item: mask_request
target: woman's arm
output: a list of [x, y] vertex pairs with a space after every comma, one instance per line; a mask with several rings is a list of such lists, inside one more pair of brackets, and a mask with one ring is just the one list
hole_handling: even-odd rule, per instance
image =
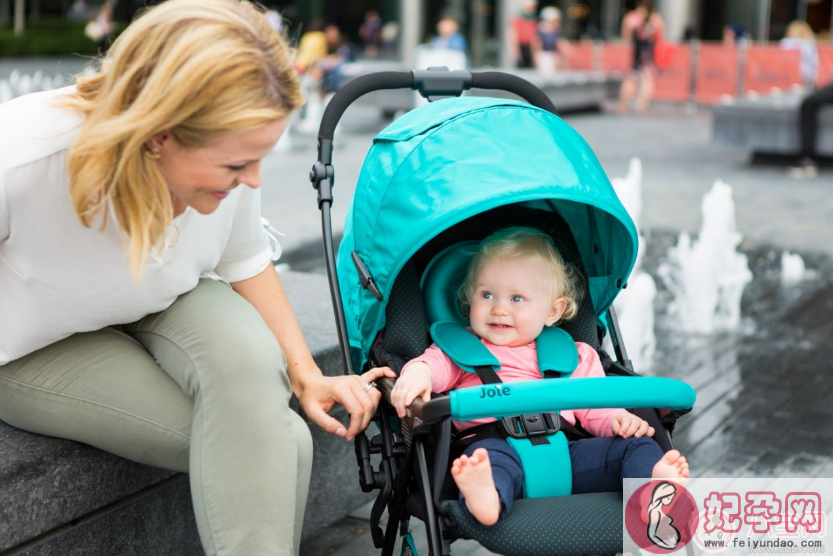
[[[255, 307], [274, 334], [285, 354], [287, 362], [287, 371], [293, 390], [306, 416], [324, 430], [350, 440], [367, 426], [372, 418], [382, 394], [375, 387], [365, 392], [365, 385], [384, 376], [395, 377], [395, 373], [387, 368], [372, 369], [363, 375], [325, 377], [313, 359], [281, 282], [271, 263], [259, 275], [231, 284], [233, 289]], [[337, 403], [342, 403], [350, 416], [350, 426], [346, 431], [342, 424], [327, 413]]]

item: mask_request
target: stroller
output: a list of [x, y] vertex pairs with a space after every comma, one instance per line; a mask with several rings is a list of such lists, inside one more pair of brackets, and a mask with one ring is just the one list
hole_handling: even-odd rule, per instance
[[[636, 377], [621, 339], [611, 302], [626, 283], [636, 257], [636, 230], [591, 150], [576, 132], [559, 119], [547, 95], [521, 78], [498, 72], [449, 71], [443, 68], [373, 74], [352, 81], [338, 92], [327, 107], [320, 127], [318, 159], [310, 173], [322, 215], [325, 255], [345, 372], [361, 373], [374, 366], [389, 366], [398, 372], [407, 361], [421, 354], [434, 340], [452, 346], [460, 342], [454, 332], [467, 324], [457, 304], [457, 292], [474, 245], [497, 229], [519, 225], [536, 227], [550, 235], [565, 261], [579, 269], [586, 292], [576, 317], [557, 329], [546, 365], [542, 360], [545, 342], [539, 337], [539, 365], [554, 377], [512, 384], [512, 396], [501, 396], [499, 384], [435, 394], [430, 402], [415, 401], [406, 418], [400, 420], [388, 401], [393, 379], [382, 380], [383, 399], [375, 419], [380, 432], [369, 440], [364, 432], [356, 437], [355, 446], [362, 491], [381, 490], [371, 512], [371, 532], [375, 546], [388, 556], [402, 535], [402, 555], [417, 554], [408, 526], [411, 516], [425, 521], [430, 555], [449, 555], [452, 541], [471, 537], [491, 551], [506, 554], [613, 554], [622, 551], [622, 493], [616, 492], [570, 495], [571, 472], [566, 435], [555, 412], [567, 409], [625, 407], [646, 420], [656, 429], [655, 438], [663, 450], [671, 449], [671, 433], [676, 419], [693, 407], [695, 392], [683, 382], [655, 377]], [[507, 432], [533, 455], [524, 459], [525, 497], [516, 501], [507, 518], [489, 529], [478, 525], [463, 511], [448, 471], [452, 452], [452, 420], [472, 420], [487, 417], [503, 418]], [[336, 263], [330, 220], [334, 172], [331, 162], [333, 131], [340, 117], [355, 99], [377, 89], [414, 88], [431, 102], [404, 115], [377, 135], [363, 166], [350, 207]], [[576, 365], [559, 355], [558, 340], [586, 342], [599, 352], [607, 376], [564, 380]], [[451, 359], [476, 371], [494, 363], [461, 347]], [[459, 95], [471, 88], [509, 91], [529, 102]], [[601, 339], [610, 332], [616, 361], [601, 350]], [[385, 510], [388, 515], [385, 531], [379, 526]]]

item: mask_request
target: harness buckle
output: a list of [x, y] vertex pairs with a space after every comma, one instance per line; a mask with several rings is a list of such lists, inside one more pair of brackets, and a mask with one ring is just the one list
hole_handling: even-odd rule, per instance
[[523, 438], [554, 434], [560, 430], [560, 422], [557, 413], [548, 412], [550, 413], [528, 414], [512, 416], [502, 418], [502, 424], [507, 434], [515, 438]]

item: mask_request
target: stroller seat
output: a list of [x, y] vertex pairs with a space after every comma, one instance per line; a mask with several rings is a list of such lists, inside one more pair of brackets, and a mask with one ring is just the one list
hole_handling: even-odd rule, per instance
[[[622, 492], [610, 492], [570, 495], [571, 473], [567, 443], [563, 430], [555, 434], [561, 437], [552, 448], [561, 448], [561, 455], [546, 454], [537, 478], [554, 484], [544, 485], [530, 496], [516, 500], [510, 513], [497, 526], [485, 527], [473, 520], [457, 497], [456, 489], [446, 471], [452, 457], [442, 444], [451, 444], [450, 426], [426, 434], [437, 441], [428, 456], [445, 460], [445, 468], [437, 461], [433, 468], [443, 474], [435, 479], [435, 484], [443, 483], [437, 495], [445, 537], [474, 539], [493, 552], [512, 555], [541, 555], [614, 554], [622, 550]], [[425, 337], [419, 346], [402, 341], [400, 334], [414, 338], [412, 323], [421, 322], [421, 329], [429, 328], [434, 334], [443, 325], [453, 323], [461, 327], [469, 324], [459, 308], [457, 292], [463, 281], [468, 263], [479, 242], [470, 236], [481, 238], [492, 230], [519, 224], [535, 225], [550, 235], [567, 262], [576, 266], [583, 280], [585, 275], [578, 252], [566, 222], [557, 214], [544, 212], [520, 205], [509, 205], [477, 216], [441, 234], [432, 245], [425, 246], [428, 253], [439, 251], [426, 265], [419, 278], [415, 276], [421, 257], [417, 254], [413, 268], [405, 269], [394, 286], [386, 313], [387, 324], [384, 344], [376, 354], [390, 350], [398, 352], [394, 366], [420, 354], [432, 339], [446, 351], [438, 339]], [[598, 348], [598, 329], [589, 293], [580, 303], [577, 317], [563, 324], [571, 330], [568, 341], [582, 341]], [[558, 364], [547, 366], [559, 375], [569, 376], [578, 360], [570, 360], [569, 350]], [[424, 512], [414, 494], [408, 506], [412, 514], [424, 519]], [[468, 358], [480, 364], [489, 364], [480, 352]], [[404, 436], [418, 435], [413, 426], [406, 422]], [[415, 297], [424, 301], [422, 307], [415, 307], [412, 301]], [[604, 379], [569, 379], [571, 384], [583, 381]], [[566, 381], [553, 376], [545, 381]]]

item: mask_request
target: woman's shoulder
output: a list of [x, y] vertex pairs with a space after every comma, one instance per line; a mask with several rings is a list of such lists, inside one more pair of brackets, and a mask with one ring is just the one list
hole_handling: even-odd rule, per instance
[[69, 148], [83, 120], [81, 116], [69, 109], [60, 106], [61, 97], [71, 94], [75, 91], [75, 86], [28, 94], [0, 104], [0, 120], [3, 124], [0, 128], [0, 152], [4, 153], [0, 160], [0, 167], [4, 170], [30, 163]]

